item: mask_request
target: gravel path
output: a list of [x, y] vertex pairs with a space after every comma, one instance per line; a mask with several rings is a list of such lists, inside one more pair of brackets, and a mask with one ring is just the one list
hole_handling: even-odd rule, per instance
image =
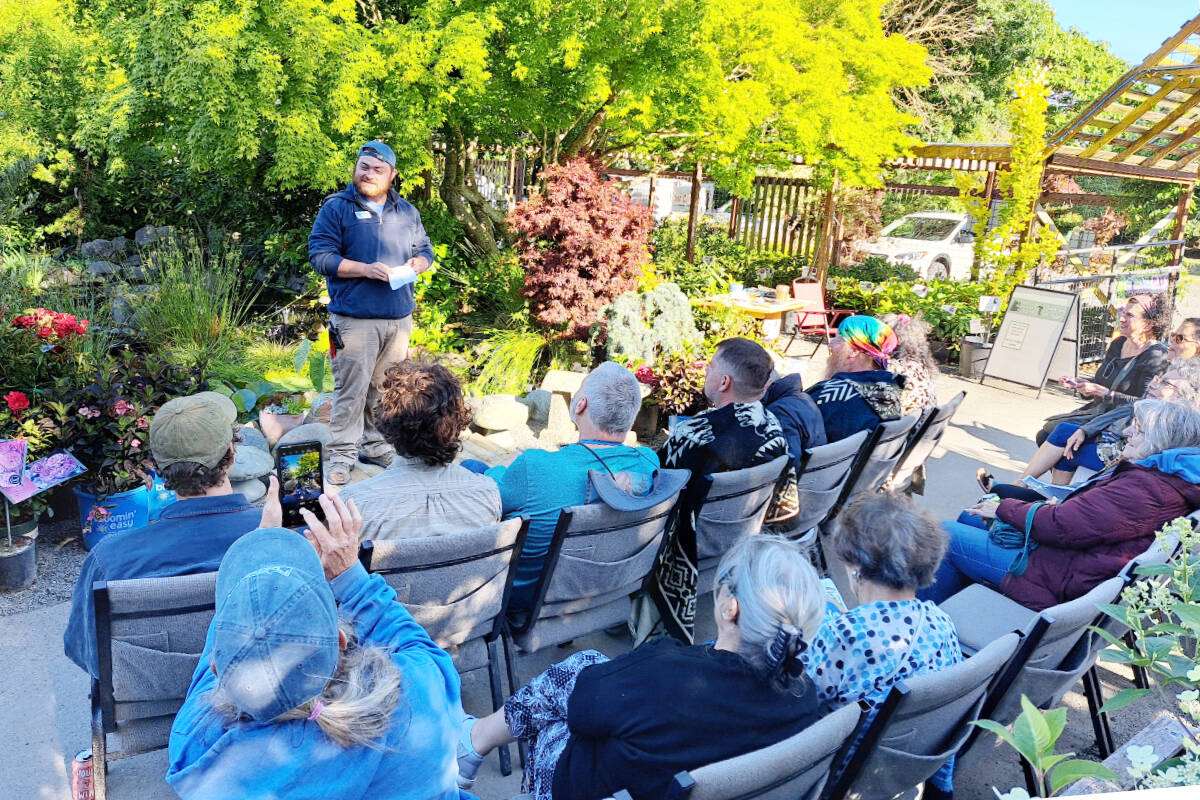
[[60, 515], [39, 523], [37, 576], [34, 583], [26, 589], [15, 592], [0, 592], [0, 617], [21, 613], [70, 599], [75, 582], [86, 554], [79, 536], [79, 522], [77, 514], [69, 517]]

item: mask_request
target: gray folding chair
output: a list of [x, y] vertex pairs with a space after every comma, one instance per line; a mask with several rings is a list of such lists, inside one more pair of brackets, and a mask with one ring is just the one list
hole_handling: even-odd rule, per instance
[[94, 796], [99, 800], [107, 797], [106, 779], [108, 763], [167, 747], [174, 717], [186, 697], [202, 651], [215, 606], [216, 572], [176, 577], [136, 579], [93, 583], [93, 592], [99, 678], [92, 681], [91, 708]]
[[[1023, 694], [1038, 708], [1047, 709], [1057, 704], [1065, 693], [1090, 671], [1107, 642], [1088, 628], [1100, 620], [1099, 605], [1114, 602], [1125, 584], [1124, 578], [1114, 577], [1102, 583], [1080, 598], [1037, 612], [1030, 610], [980, 583], [969, 586], [942, 603], [941, 607], [954, 620], [964, 651], [975, 650], [1006, 631], [1019, 631], [1023, 637], [1021, 646], [1002, 674], [986, 704], [982, 717], [1007, 726], [1022, 712], [1020, 699]], [[1099, 712], [1102, 702], [1090, 680], [1085, 680], [1085, 689], [1099, 746], [1104, 750], [1112, 740], [1103, 734]], [[986, 753], [982, 741], [994, 735], [979, 730], [963, 749], [963, 762], [975, 761]]]
[[534, 602], [529, 614], [519, 620], [507, 619], [503, 633], [506, 661], [511, 687], [517, 688], [510, 651], [513, 644], [524, 652], [533, 652], [629, 621], [631, 609], [631, 595], [641, 589], [653, 570], [678, 499], [677, 493], [643, 511], [617, 511], [601, 502], [562, 509], [534, 593]]
[[[396, 592], [397, 597], [438, 646], [449, 652], [460, 675], [487, 668], [494, 711], [503, 705], [499, 663], [495, 644], [502, 631], [505, 612], [515, 574], [513, 567], [522, 549], [529, 525], [528, 517], [516, 517], [479, 530], [443, 536], [363, 542], [359, 557], [367, 570], [381, 575]], [[506, 776], [512, 771], [507, 745], [500, 750], [501, 772]]]
[[885, 485], [889, 490], [903, 492], [909, 488], [917, 471], [934, 452], [965, 396], [966, 391], [960, 391], [954, 398], [933, 410], [933, 413], [923, 418], [915, 428], [895, 469]]
[[878, 706], [874, 717], [854, 740], [852, 752], [841, 758], [833, 771], [837, 777], [825, 797], [829, 800], [852, 798], [867, 800], [887, 800], [907, 795], [935, 774], [960, 748], [970, 735], [993, 681], [1017, 648], [1020, 637], [1010, 632], [1001, 636], [974, 655], [953, 667], [921, 675], [894, 685], [886, 700]]
[[804, 454], [797, 480], [798, 506], [798, 515], [774, 530], [803, 542], [810, 542], [815, 536], [817, 526], [827, 517], [839, 499], [842, 490], [851, 473], [856, 457], [869, 437], [868, 431], [862, 431], [841, 440], [809, 449]]
[[711, 474], [702, 478], [709, 486], [693, 515], [698, 563], [697, 595], [711, 590], [717, 565], [724, 554], [742, 536], [761, 532], [768, 509], [785, 470], [792, 466], [791, 455], [783, 455], [763, 464], [738, 470]]
[[832, 763], [858, 726], [861, 710], [857, 704], [850, 704], [831, 713], [804, 730], [776, 744], [691, 771], [676, 774], [667, 792], [666, 800], [813, 800], [819, 796], [827, 781]]
[[873, 433], [870, 449], [864, 451], [850, 479], [844, 488], [838, 504], [838, 508], [848, 502], [853, 496], [863, 492], [873, 492], [882, 487], [894, 470], [908, 443], [908, 438], [920, 417], [915, 414], [880, 423]]

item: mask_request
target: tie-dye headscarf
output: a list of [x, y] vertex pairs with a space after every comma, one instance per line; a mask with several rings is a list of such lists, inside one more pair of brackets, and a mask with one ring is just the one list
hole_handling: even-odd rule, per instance
[[890, 326], [873, 317], [862, 315], [847, 317], [839, 326], [837, 335], [849, 345], [871, 356], [880, 369], [886, 369], [889, 355], [894, 352], [898, 344], [897, 336]]

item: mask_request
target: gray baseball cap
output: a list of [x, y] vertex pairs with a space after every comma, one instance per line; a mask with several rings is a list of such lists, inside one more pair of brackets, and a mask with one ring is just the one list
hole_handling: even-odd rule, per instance
[[149, 442], [152, 456], [159, 470], [183, 461], [197, 463], [209, 469], [215, 468], [232, 444], [234, 426], [237, 416], [236, 408], [230, 399], [216, 392], [208, 391], [170, 400], [158, 410], [151, 422], [149, 430]]

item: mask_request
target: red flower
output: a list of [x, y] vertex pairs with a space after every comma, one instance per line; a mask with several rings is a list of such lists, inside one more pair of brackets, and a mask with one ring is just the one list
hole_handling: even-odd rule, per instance
[[24, 393], [17, 391], [9, 391], [4, 397], [10, 411], [16, 414], [30, 407], [30, 402], [28, 398]]
[[37, 330], [36, 337], [39, 339], [50, 339], [54, 334], [54, 330], [50, 327], [42, 327]]

